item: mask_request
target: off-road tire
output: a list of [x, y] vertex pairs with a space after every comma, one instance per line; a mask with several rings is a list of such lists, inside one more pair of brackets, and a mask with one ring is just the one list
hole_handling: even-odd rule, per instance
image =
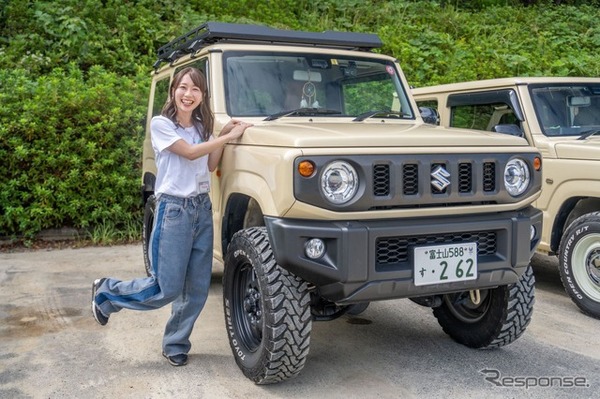
[[246, 377], [258, 384], [269, 384], [279, 382], [296, 376], [303, 368], [309, 351], [312, 322], [310, 307], [310, 296], [307, 283], [276, 264], [265, 227], [257, 227], [239, 231], [234, 235], [228, 248], [224, 263], [223, 287], [224, 310], [227, 333], [232, 351], [236, 362]]
[[559, 268], [561, 280], [566, 291], [575, 304], [587, 315], [600, 319], [600, 212], [592, 212], [579, 217], [570, 224], [563, 234], [559, 250]]
[[144, 264], [146, 275], [149, 276], [152, 274], [152, 270], [150, 260], [150, 242], [154, 220], [156, 207], [156, 199], [154, 195], [150, 195], [145, 203], [144, 212], [142, 232], [142, 244]]
[[533, 310], [535, 280], [531, 266], [528, 267], [517, 283], [488, 290], [481, 290], [480, 302], [478, 306], [472, 302], [469, 292], [450, 294], [444, 295], [442, 305], [433, 309], [433, 313], [444, 332], [461, 344], [474, 348], [491, 348], [500, 347], [511, 343], [521, 336], [530, 322]]

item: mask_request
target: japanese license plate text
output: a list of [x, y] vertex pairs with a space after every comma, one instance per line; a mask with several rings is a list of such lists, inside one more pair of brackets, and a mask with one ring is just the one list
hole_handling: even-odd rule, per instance
[[422, 285], [435, 284], [472, 280], [477, 278], [477, 242], [420, 247], [414, 247], [414, 283], [418, 286]]

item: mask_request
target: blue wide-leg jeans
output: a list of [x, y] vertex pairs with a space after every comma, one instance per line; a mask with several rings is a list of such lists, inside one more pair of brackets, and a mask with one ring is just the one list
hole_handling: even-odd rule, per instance
[[172, 302], [172, 312], [165, 329], [163, 340], [163, 352], [168, 356], [188, 353], [191, 346], [189, 338], [192, 332], [194, 324], [206, 302], [211, 279], [213, 251], [213, 238], [212, 207], [208, 193], [190, 198], [181, 198], [163, 194], [158, 196], [154, 222], [149, 249], [152, 272], [152, 276], [126, 281], [107, 278], [98, 289], [95, 300], [102, 313], [107, 316], [122, 309], [147, 310], [157, 309]]

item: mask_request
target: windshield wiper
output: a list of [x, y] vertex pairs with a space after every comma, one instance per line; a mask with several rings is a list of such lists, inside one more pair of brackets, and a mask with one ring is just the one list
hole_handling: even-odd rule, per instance
[[599, 133], [600, 133], [600, 129], [591, 129], [593, 130], [589, 130], [582, 133], [578, 140], [584, 140], [591, 136], [595, 135]]
[[270, 115], [263, 121], [272, 121], [283, 117], [295, 115], [298, 116], [303, 116], [326, 115], [341, 114], [341, 111], [337, 110], [326, 109], [318, 108], [299, 108], [299, 109], [284, 111]]
[[351, 121], [356, 122], [360, 122], [375, 116], [380, 116], [388, 118], [410, 118], [411, 116], [410, 114], [406, 114], [401, 112], [388, 110], [373, 110], [361, 114]]

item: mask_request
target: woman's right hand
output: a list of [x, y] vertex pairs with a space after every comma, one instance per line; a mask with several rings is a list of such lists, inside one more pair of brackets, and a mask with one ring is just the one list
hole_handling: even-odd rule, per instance
[[252, 126], [253, 126], [253, 124], [245, 122], [237, 122], [226, 135], [230, 140], [233, 140], [238, 138], [242, 136], [246, 129]]

